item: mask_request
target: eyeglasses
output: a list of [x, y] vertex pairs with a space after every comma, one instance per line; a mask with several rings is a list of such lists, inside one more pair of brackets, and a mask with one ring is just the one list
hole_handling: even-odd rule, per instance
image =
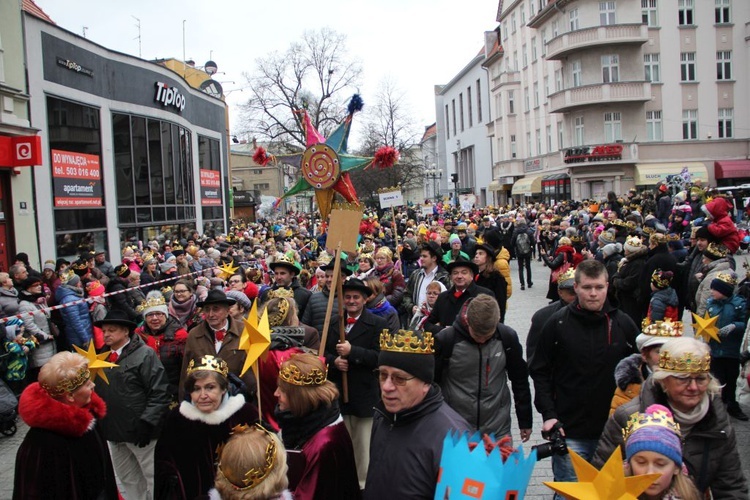
[[700, 375], [695, 377], [685, 376], [672, 376], [676, 384], [682, 387], [689, 387], [694, 381], [698, 387], [706, 387], [711, 380], [711, 376], [707, 375]]
[[378, 379], [381, 384], [385, 383], [389, 377], [394, 385], [399, 386], [405, 386], [408, 381], [417, 378], [413, 376], [411, 377], [405, 377], [400, 375], [394, 374], [389, 374], [376, 369], [372, 372]]
[[187, 289], [182, 289], [178, 290], [176, 289], [175, 288], [174, 293], [179, 294], [183, 293], [187, 293], [190, 291]]

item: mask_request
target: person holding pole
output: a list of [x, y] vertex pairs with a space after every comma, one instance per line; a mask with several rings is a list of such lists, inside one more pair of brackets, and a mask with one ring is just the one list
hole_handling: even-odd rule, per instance
[[[359, 279], [350, 278], [342, 284], [342, 295], [344, 307], [344, 340], [340, 340], [340, 322], [338, 317], [334, 317], [330, 323], [326, 344], [325, 354], [326, 362], [329, 366], [329, 379], [336, 384], [343, 397], [341, 412], [346, 426], [352, 439], [360, 487], [364, 487], [369, 462], [370, 440], [373, 418], [373, 408], [379, 399], [379, 388], [377, 379], [372, 375], [372, 371], [377, 368], [379, 349], [379, 336], [384, 330], [388, 332], [388, 326], [385, 320], [367, 311], [365, 305], [371, 293], [370, 289]], [[348, 384], [348, 400], [343, 382], [345, 374]]]

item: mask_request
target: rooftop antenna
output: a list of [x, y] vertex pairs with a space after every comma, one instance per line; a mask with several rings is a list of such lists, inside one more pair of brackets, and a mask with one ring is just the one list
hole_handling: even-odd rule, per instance
[[183, 30], [183, 34], [182, 32], [183, 38], [183, 78], [185, 78], [186, 72], [186, 68], [187, 66], [185, 62], [186, 60], [186, 51], [185, 36], [185, 32], [186, 20], [182, 20]]
[[86, 38], [87, 38], [87, 31], [89, 28], [85, 26], [83, 26], [82, 29], [83, 37]]
[[141, 27], [141, 23], [140, 19], [136, 17], [131, 15], [132, 18], [136, 20], [136, 24], [135, 24], [138, 30], [138, 35], [134, 39], [138, 39], [139, 54], [139, 58], [143, 57], [142, 56], [142, 50]]

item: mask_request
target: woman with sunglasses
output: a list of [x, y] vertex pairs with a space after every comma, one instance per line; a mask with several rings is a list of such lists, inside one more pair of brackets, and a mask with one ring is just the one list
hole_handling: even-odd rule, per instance
[[667, 341], [661, 348], [659, 362], [654, 372], [644, 383], [639, 396], [618, 408], [608, 421], [598, 445], [593, 461], [593, 466], [601, 467], [616, 447], [623, 444], [623, 431], [632, 413], [642, 413], [653, 404], [659, 404], [668, 408], [681, 428], [683, 448], [683, 462], [699, 490], [705, 495], [709, 490], [715, 499], [748, 499], [748, 490], [737, 448], [736, 437], [721, 398], [721, 386], [710, 373], [711, 357], [708, 345], [694, 338], [681, 337]]

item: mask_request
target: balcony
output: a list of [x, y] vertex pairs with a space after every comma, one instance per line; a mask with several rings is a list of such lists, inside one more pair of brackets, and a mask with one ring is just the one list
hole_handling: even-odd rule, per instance
[[618, 25], [597, 26], [565, 33], [550, 40], [547, 44], [547, 50], [546, 59], [551, 60], [559, 60], [574, 52], [584, 49], [609, 45], [615, 45], [620, 46], [629, 44], [636, 45], [642, 45], [648, 41], [648, 27], [643, 24], [616, 24]]
[[593, 105], [598, 106], [605, 104], [624, 102], [639, 103], [651, 100], [651, 83], [642, 81], [629, 82], [602, 83], [571, 88], [549, 95], [550, 111], [554, 113], [562, 113], [569, 112], [581, 107]]

